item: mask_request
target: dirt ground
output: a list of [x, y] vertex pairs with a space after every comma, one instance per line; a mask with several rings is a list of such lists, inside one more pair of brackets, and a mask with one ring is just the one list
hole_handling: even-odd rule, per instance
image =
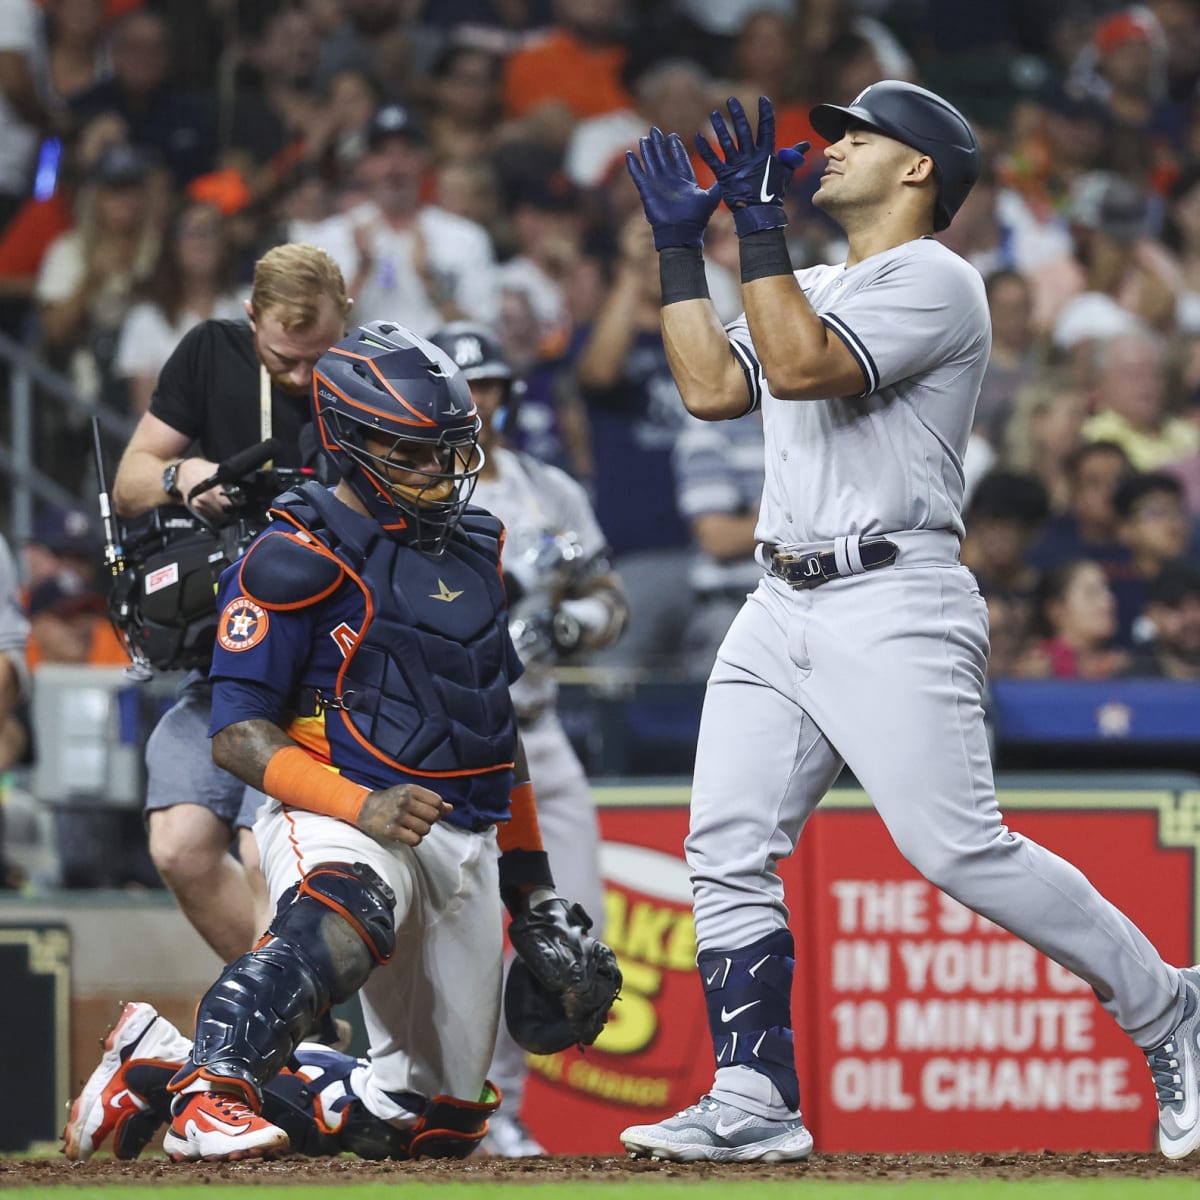
[[196, 1181], [276, 1184], [294, 1180], [297, 1184], [329, 1186], [363, 1180], [418, 1178], [424, 1180], [537, 1182], [576, 1179], [618, 1180], [649, 1174], [675, 1179], [813, 1179], [851, 1181], [959, 1177], [1023, 1179], [1182, 1176], [1200, 1177], [1200, 1159], [1171, 1162], [1154, 1153], [1070, 1154], [1048, 1152], [1037, 1154], [939, 1154], [815, 1155], [805, 1164], [672, 1164], [613, 1157], [550, 1157], [520, 1160], [476, 1158], [465, 1161], [367, 1162], [347, 1157], [335, 1159], [286, 1158], [268, 1162], [175, 1164], [158, 1157], [127, 1163], [100, 1158], [84, 1164], [52, 1159], [0, 1159], [0, 1188], [43, 1187], [64, 1184], [144, 1183], [150, 1185]]

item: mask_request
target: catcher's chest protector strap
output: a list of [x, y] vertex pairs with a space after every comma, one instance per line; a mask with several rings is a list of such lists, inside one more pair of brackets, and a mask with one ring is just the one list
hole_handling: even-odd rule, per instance
[[705, 993], [708, 1020], [716, 1053], [717, 1068], [743, 1065], [767, 1076], [779, 1091], [784, 1102], [792, 1112], [800, 1107], [791, 1022], [791, 989], [794, 966], [794, 944], [790, 930], [781, 929], [742, 949], [702, 951], [696, 959]]

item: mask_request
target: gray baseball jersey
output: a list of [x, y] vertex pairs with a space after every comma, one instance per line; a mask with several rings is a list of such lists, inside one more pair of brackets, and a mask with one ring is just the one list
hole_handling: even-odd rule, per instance
[[[599, 827], [585, 773], [554, 710], [557, 687], [551, 664], [534, 660], [511, 691], [521, 722], [521, 733], [535, 793], [543, 841], [558, 889], [571, 900], [580, 902], [597, 923], [596, 936], [603, 934], [603, 891], [599, 867]], [[472, 502], [492, 511], [505, 525], [504, 569], [520, 556], [537, 557], [537, 547], [549, 536], [572, 534], [585, 560], [605, 551], [606, 542], [583, 487], [561, 470], [528, 456], [500, 447], [490, 452], [498, 475], [478, 482]], [[502, 1021], [488, 1075], [503, 1093], [505, 1112], [519, 1114], [528, 1070], [524, 1052], [515, 1044]]]
[[[709, 514], [745, 515], [760, 509], [764, 478], [764, 439], [760, 410], [733, 421], [695, 423], [686, 427], [677, 441], [672, 460], [679, 511], [690, 520]], [[750, 591], [756, 584], [760, 571], [749, 552], [745, 557], [721, 562], [697, 549], [690, 575], [691, 588], [699, 595], [739, 589]]]
[[[723, 953], [754, 945], [787, 927], [788, 915], [775, 861], [791, 853], [809, 817], [846, 763], [867, 791], [902, 855], [934, 885], [1037, 948], [1090, 983], [1119, 1024], [1144, 1048], [1158, 1044], [1177, 1022], [1182, 1006], [1179, 972], [1163, 962], [1148, 939], [1074, 867], [1005, 826], [996, 798], [981, 705], [988, 649], [986, 606], [971, 573], [958, 562], [965, 446], [990, 345], [990, 329], [982, 282], [970, 266], [935, 241], [922, 239], [870, 257], [848, 268], [818, 267], [796, 274], [814, 310], [859, 361], [867, 386], [859, 398], [781, 401], [769, 393], [744, 319], [730, 325], [729, 336], [764, 413], [767, 465], [758, 536], [764, 541], [846, 553], [844, 535], [889, 535], [899, 548], [895, 565], [797, 589], [768, 573], [738, 614], [723, 642], [708, 682], [698, 739], [686, 856], [692, 872], [697, 939], [701, 952]], [[719, 1065], [710, 1095], [761, 1116], [780, 1118], [789, 1108], [765, 1071]], [[714, 1035], [716, 1060], [734, 1063], [736, 1046], [719, 1033]], [[739, 1004], [759, 994], [741, 984]]]
[[850, 266], [818, 266], [795, 273], [812, 308], [855, 356], [868, 383], [862, 396], [815, 401], [780, 401], [770, 395], [743, 316], [728, 327], [731, 343], [751, 382], [753, 402], [763, 406], [766, 443], [766, 481], [757, 535], [760, 541], [783, 545], [805, 545], [855, 533], [866, 535], [905, 530], [951, 530], [962, 536], [963, 459], [990, 347], [990, 324], [982, 279], [963, 259], [932, 239], [917, 239]]

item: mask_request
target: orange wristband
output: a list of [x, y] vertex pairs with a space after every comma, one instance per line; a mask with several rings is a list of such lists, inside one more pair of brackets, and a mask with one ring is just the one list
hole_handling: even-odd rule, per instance
[[337, 771], [320, 763], [299, 746], [289, 746], [277, 750], [267, 764], [263, 780], [263, 791], [281, 803], [355, 824], [370, 789], [347, 780]]
[[527, 781], [515, 786], [510, 794], [510, 820], [497, 826], [498, 847], [502, 853], [512, 850], [542, 851], [543, 847], [532, 785]]

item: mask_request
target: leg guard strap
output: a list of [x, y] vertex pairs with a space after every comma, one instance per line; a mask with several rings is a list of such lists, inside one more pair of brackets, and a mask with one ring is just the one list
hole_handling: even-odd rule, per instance
[[192, 1056], [169, 1085], [173, 1092], [183, 1091], [198, 1078], [237, 1086], [255, 1108], [259, 1106], [263, 1085], [283, 1068], [295, 1048], [329, 1006], [355, 994], [377, 962], [387, 961], [394, 949], [393, 925], [394, 894], [369, 866], [358, 864], [321, 864], [282, 897], [263, 943], [226, 968], [200, 1003]]

